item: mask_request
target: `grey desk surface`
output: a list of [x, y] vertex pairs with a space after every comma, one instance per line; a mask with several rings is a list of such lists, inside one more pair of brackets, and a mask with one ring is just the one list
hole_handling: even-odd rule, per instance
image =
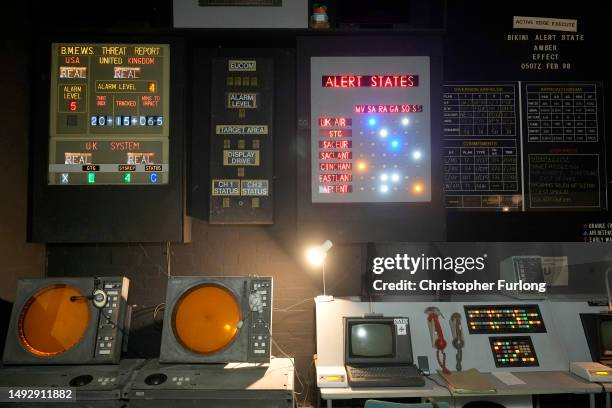
[[[516, 385], [510, 386], [500, 381], [490, 373], [483, 373], [497, 388], [497, 393], [492, 395], [504, 396], [509, 395], [565, 394], [594, 394], [602, 392], [602, 385], [588, 382], [565, 371], [538, 371], [536, 372], [522, 372], [513, 374], [523, 381], [525, 385]], [[431, 379], [427, 379], [427, 388], [420, 387], [414, 388], [365, 388], [361, 389], [343, 388], [321, 388], [321, 395], [323, 399], [381, 398], [424, 397], [447, 397], [451, 395], [447, 389], [434, 383]], [[445, 384], [443, 379], [437, 375], [431, 376], [440, 384]], [[483, 394], [459, 394], [453, 393], [453, 396], [478, 396]], [[612, 384], [609, 384], [608, 391], [612, 391]]]

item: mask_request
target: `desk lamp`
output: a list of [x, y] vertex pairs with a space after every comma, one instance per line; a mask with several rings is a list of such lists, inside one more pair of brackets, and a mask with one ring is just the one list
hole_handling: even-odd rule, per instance
[[314, 267], [321, 267], [322, 271], [323, 281], [323, 295], [316, 296], [315, 300], [319, 302], [326, 302], [333, 301], [333, 296], [329, 295], [326, 295], [325, 268], [325, 260], [328, 251], [332, 248], [333, 244], [330, 240], [325, 240], [321, 245], [310, 247], [306, 250], [306, 258], [309, 264]]

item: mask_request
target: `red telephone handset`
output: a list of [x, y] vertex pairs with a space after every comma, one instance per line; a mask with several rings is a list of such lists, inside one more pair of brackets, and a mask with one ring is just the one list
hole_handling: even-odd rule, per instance
[[446, 374], [450, 373], [446, 366], [446, 355], [444, 351], [447, 346], [439, 319], [444, 317], [438, 308], [434, 307], [430, 307], [425, 310], [427, 317], [428, 324], [433, 347], [436, 349], [436, 358], [443, 372]]

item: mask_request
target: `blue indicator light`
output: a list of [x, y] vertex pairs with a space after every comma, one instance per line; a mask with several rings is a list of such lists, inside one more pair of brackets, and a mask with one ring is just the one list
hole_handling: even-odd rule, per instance
[[370, 126], [374, 126], [376, 123], [376, 119], [374, 118], [370, 118], [368, 121], [368, 122]]
[[400, 144], [398, 140], [392, 140], [391, 143], [391, 147], [394, 148], [398, 148]]
[[157, 183], [158, 179], [158, 177], [157, 173], [151, 173], [150, 175], [150, 179], [151, 183]]

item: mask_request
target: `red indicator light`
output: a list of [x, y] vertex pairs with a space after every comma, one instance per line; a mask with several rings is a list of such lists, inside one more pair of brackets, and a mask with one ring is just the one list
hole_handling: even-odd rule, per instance
[[319, 163], [319, 167], [320, 171], [351, 171], [352, 169], [352, 163]]
[[352, 175], [350, 174], [320, 174], [319, 177], [319, 181], [323, 183], [342, 182], [351, 182], [352, 180]]
[[352, 148], [352, 141], [348, 140], [322, 140], [324, 141], [319, 141], [319, 148], [326, 149], [343, 149]]
[[419, 113], [423, 112], [423, 104], [394, 104], [392, 105], [355, 105], [354, 112], [360, 114], [369, 113], [367, 114], [378, 113]]
[[69, 110], [72, 112], [76, 111], [78, 108], [77, 102], [74, 100], [70, 100], [69, 105]]
[[[416, 194], [420, 194], [424, 191], [424, 187], [422, 183], [415, 183], [412, 188], [412, 191]], [[493, 324], [492, 322], [491, 324]]]
[[331, 117], [321, 117], [323, 118], [319, 118], [319, 126], [322, 127], [342, 127], [351, 126], [352, 124], [352, 119], [350, 118], [338, 117], [337, 118]]
[[335, 152], [320, 152], [319, 155], [319, 160], [348, 160], [352, 159], [352, 152], [344, 151], [339, 151]]
[[350, 129], [319, 129], [319, 134], [321, 137], [338, 138], [348, 137], [352, 137], [352, 130]]
[[330, 194], [334, 193], [341, 194], [348, 193], [352, 193], [352, 185], [322, 185], [324, 186], [319, 186], [319, 193], [326, 194]]
[[365, 87], [388, 88], [406, 88], [418, 86], [418, 75], [410, 74], [400, 74], [396, 75], [382, 74], [376, 74], [374, 75], [326, 75], [322, 76], [322, 86], [328, 88], [354, 88]]

